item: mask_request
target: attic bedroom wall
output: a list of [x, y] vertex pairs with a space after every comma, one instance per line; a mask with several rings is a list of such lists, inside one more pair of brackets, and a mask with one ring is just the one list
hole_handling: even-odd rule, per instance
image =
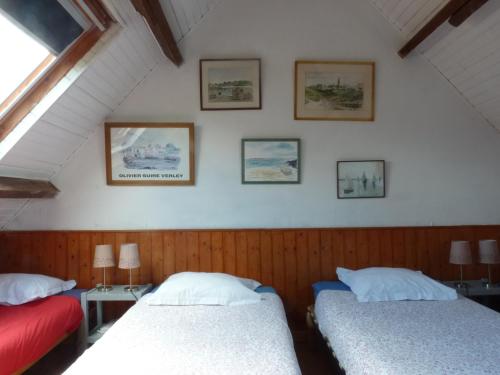
[[[500, 183], [500, 134], [485, 123], [438, 73], [418, 55], [401, 61], [396, 52], [401, 43], [390, 26], [368, 1], [333, 0], [277, 0], [267, 1], [223, 0], [202, 25], [187, 36], [180, 45], [185, 61], [179, 69], [166, 62], [157, 66], [111, 116], [110, 121], [193, 121], [196, 126], [196, 185], [189, 187], [110, 187], [105, 182], [104, 134], [102, 125], [75, 157], [52, 182], [62, 191], [56, 199], [33, 201], [6, 229], [116, 229], [197, 228], [419, 226], [425, 225], [492, 224], [500, 223], [500, 202], [498, 190]], [[296, 59], [357, 60], [374, 60], [376, 64], [376, 120], [372, 123], [293, 121], [293, 64]], [[263, 110], [239, 111], [199, 111], [199, 58], [232, 58], [257, 57], [262, 59]], [[240, 142], [243, 137], [297, 137], [302, 139], [302, 183], [298, 185], [241, 185]], [[387, 198], [382, 199], [337, 200], [336, 195], [336, 160], [386, 159]]]

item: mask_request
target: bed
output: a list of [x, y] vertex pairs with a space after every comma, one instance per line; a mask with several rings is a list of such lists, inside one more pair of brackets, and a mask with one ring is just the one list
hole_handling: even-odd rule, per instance
[[127, 374], [253, 374], [294, 375], [300, 372], [282, 302], [272, 288], [261, 287], [255, 290], [263, 295], [260, 303], [238, 306], [151, 306], [146, 302], [153, 294], [146, 295], [132, 307], [107, 331], [105, 335], [90, 348], [67, 370], [65, 374], [114, 373]]
[[72, 291], [61, 295], [52, 296], [15, 306], [0, 306], [0, 375], [18, 374], [23, 372], [78, 328], [83, 316], [78, 297], [78, 292]]
[[498, 374], [500, 367], [500, 314], [462, 296], [452, 301], [401, 301], [360, 303], [346, 285], [340, 282], [321, 282], [314, 285], [315, 304], [310, 313], [319, 330], [326, 340], [334, 355], [347, 375], [368, 374], [403, 374], [407, 375], [420, 374]]

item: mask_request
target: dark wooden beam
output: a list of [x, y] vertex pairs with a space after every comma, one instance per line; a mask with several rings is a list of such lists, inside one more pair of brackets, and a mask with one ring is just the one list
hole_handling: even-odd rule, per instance
[[433, 32], [446, 21], [470, 0], [450, 0], [436, 15], [413, 36], [399, 51], [398, 53], [401, 58], [404, 58], [412, 51], [421, 43]]
[[160, 4], [158, 0], [131, 0], [135, 8], [145, 19], [159, 44], [165, 54], [174, 64], [178, 66], [182, 64], [183, 60], [182, 56], [179, 50], [170, 27]]
[[456, 27], [460, 26], [461, 24], [481, 7], [489, 0], [470, 0], [464, 5], [450, 17], [449, 22], [452, 25]]
[[0, 177], [0, 198], [53, 198], [59, 191], [54, 185], [47, 181], [23, 179], [19, 178], [4, 177]]

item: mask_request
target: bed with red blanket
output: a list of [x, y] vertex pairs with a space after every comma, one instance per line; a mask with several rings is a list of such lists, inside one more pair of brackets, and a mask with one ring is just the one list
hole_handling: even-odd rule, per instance
[[24, 371], [80, 326], [83, 314], [78, 300], [74, 297], [62, 295], [57, 295], [15, 306], [0, 306], [0, 375], [16, 374]]

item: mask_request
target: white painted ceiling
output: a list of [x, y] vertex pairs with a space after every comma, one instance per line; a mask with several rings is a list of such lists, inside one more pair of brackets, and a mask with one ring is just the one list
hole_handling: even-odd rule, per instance
[[[491, 125], [500, 130], [500, 0], [488, 2], [461, 25], [456, 28], [446, 23], [433, 33], [414, 53], [419, 53], [443, 75], [460, 93]], [[381, 13], [401, 34], [406, 41], [417, 31], [440, 9], [446, 4], [449, 0], [369, 0]]]
[[160, 0], [160, 3], [177, 42], [179, 42], [199, 24], [203, 21], [204, 16], [210, 12], [221, 0]]

